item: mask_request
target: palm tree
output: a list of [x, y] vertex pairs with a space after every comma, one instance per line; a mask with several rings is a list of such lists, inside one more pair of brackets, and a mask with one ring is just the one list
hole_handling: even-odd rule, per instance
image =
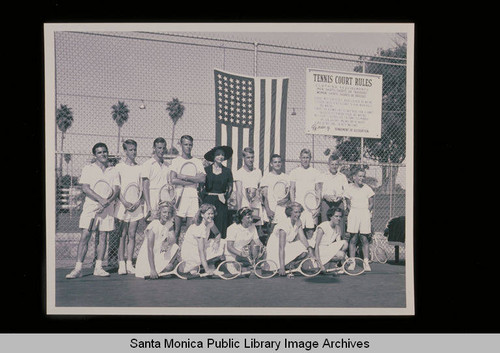
[[128, 119], [129, 117], [129, 111], [128, 107], [125, 103], [125, 102], [118, 101], [118, 104], [112, 106], [112, 117], [113, 119], [116, 123], [118, 127], [117, 153], [118, 154], [119, 154], [120, 148], [120, 140], [121, 128]]
[[169, 115], [173, 122], [172, 134], [171, 141], [171, 147], [170, 154], [173, 154], [174, 149], [173, 145], [174, 141], [175, 128], [176, 124], [180, 119], [183, 115], [185, 108], [181, 101], [180, 102], [178, 98], [173, 98], [172, 101], [168, 102], [166, 110], [168, 111]]
[[[61, 144], [61, 151], [63, 151], [64, 140], [66, 131], [70, 128], [74, 120], [73, 117], [73, 112], [68, 106], [60, 104], [60, 108], [56, 109], [56, 123], [59, 129], [62, 133]], [[62, 164], [63, 158], [61, 155], [60, 162], [60, 169], [59, 167], [60, 178], [62, 175]]]

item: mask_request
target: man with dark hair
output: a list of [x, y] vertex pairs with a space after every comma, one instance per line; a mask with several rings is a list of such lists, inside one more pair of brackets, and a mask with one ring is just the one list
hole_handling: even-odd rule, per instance
[[[75, 267], [65, 278], [72, 279], [82, 277], [82, 267], [88, 248], [88, 243], [94, 230], [97, 236], [99, 240], [97, 251], [97, 257], [93, 274], [96, 276], [109, 276], [109, 273], [102, 268], [102, 262], [106, 253], [107, 239], [108, 232], [114, 230], [114, 202], [119, 193], [115, 168], [109, 165], [108, 152], [107, 146], [103, 143], [98, 143], [93, 146], [92, 151], [95, 161], [88, 165], [84, 166], [80, 179], [82, 190], [86, 197], [83, 206], [79, 222], [79, 227], [82, 231], [77, 252], [77, 259]], [[94, 191], [95, 184], [100, 181], [104, 181], [111, 189], [111, 197], [104, 198]]]

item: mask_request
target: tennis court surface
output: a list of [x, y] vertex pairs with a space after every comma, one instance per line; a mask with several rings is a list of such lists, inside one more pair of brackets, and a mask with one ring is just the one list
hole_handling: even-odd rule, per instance
[[55, 295], [56, 307], [176, 307], [273, 307], [282, 308], [286, 307], [337, 308], [406, 308], [405, 266], [404, 262], [396, 264], [390, 261], [385, 264], [371, 263], [372, 271], [356, 276], [324, 274], [309, 278], [297, 274], [292, 278], [275, 276], [269, 279], [260, 279], [253, 274], [248, 278], [242, 277], [231, 280], [223, 280], [216, 277], [183, 280], [174, 276], [155, 280], [144, 280], [131, 275], [119, 275], [112, 269], [110, 277], [94, 277], [90, 268], [84, 270], [83, 277], [69, 280], [64, 277], [71, 270], [66, 268], [58, 268], [56, 272]]

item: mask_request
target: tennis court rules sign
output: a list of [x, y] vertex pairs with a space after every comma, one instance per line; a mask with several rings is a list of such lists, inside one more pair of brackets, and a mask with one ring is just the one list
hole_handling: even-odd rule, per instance
[[314, 69], [308, 68], [306, 79], [306, 134], [358, 137], [375, 138], [381, 138], [382, 96], [382, 75]]

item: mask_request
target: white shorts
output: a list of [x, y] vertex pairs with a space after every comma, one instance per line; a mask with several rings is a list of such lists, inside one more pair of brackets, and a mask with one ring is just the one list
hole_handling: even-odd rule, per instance
[[[135, 269], [135, 276], [137, 277], [144, 278], [145, 276], [149, 276], [151, 271], [148, 258], [148, 248], [147, 239], [144, 239], [143, 245], [142, 245], [137, 258]], [[167, 266], [172, 260], [179, 248], [177, 244], [173, 243], [172, 246], [168, 248], [166, 252], [162, 251], [156, 251], [153, 253], [154, 259], [155, 270], [159, 273], [164, 270]]]
[[140, 220], [145, 217], [144, 216], [144, 205], [140, 205], [137, 209], [132, 212], [126, 212], [126, 210], [123, 204], [119, 201], [117, 201], [115, 209], [116, 209], [115, 215], [115, 219], [116, 218], [123, 221], [124, 220], [128, 222], [132, 222]]
[[[85, 203], [82, 210], [79, 221], [79, 228], [84, 229], [88, 229], [92, 220], [96, 216], [96, 222], [99, 226], [98, 230], [108, 232], [114, 230], [114, 225], [115, 221], [114, 216], [114, 203], [112, 203], [100, 213], [97, 215], [95, 209], [97, 205], [93, 204]], [[96, 225], [94, 224], [94, 230]]]
[[179, 206], [176, 212], [177, 217], [186, 218], [186, 217], [190, 218], [194, 217], [199, 209], [199, 199], [196, 197], [182, 197], [180, 201]]
[[145, 217], [150, 210], [153, 214], [154, 213], [156, 212], [158, 208], [159, 198], [159, 190], [161, 189], [150, 189], [150, 201], [151, 209], [148, 208], [146, 204], [143, 205], [144, 213], [143, 217]]
[[[289, 263], [300, 255], [308, 250], [304, 246], [300, 240], [290, 242], [285, 242], [285, 265]], [[275, 262], [280, 267], [279, 254], [279, 238], [276, 234], [272, 234], [269, 239], [266, 248], [267, 260], [271, 260]]]
[[320, 260], [322, 264], [326, 264], [328, 262], [339, 252], [343, 245], [348, 243], [344, 240], [340, 241], [338, 241], [331, 243], [328, 245], [319, 245], [320, 256]]
[[359, 233], [364, 234], [371, 234], [371, 215], [370, 211], [366, 208], [354, 208], [350, 210], [347, 219], [347, 232], [355, 234], [359, 232]]

